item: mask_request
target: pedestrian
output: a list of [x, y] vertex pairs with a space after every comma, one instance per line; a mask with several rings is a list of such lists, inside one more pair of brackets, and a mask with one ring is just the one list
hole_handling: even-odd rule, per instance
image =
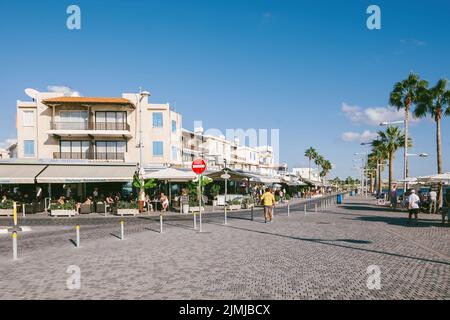
[[98, 188], [94, 188], [94, 190], [92, 194], [92, 198], [93, 196], [94, 201], [98, 200], [99, 194]]
[[393, 185], [391, 190], [390, 193], [390, 200], [391, 206], [395, 211], [397, 208], [398, 199], [397, 190], [397, 186], [395, 185]]
[[264, 206], [265, 223], [266, 222], [272, 222], [273, 216], [273, 208], [275, 205], [275, 198], [273, 194], [273, 190], [269, 187], [266, 192], [261, 196], [261, 200]]
[[66, 191], [66, 199], [70, 200], [72, 195], [72, 191], [70, 187], [71, 186], [67, 186]]
[[410, 191], [412, 192], [411, 193], [408, 198], [408, 202], [409, 216], [408, 223], [412, 222], [411, 221], [412, 215], [414, 215], [416, 221], [418, 220], [418, 216], [419, 210], [420, 199], [416, 194], [414, 189]]
[[437, 211], [437, 192], [433, 190], [432, 189], [429, 193], [430, 202], [429, 203], [429, 213], [436, 213]]
[[447, 221], [450, 225], [450, 188], [448, 189], [447, 189], [446, 193], [443, 199], [442, 218], [442, 222], [444, 225], [445, 221], [445, 217], [447, 214]]

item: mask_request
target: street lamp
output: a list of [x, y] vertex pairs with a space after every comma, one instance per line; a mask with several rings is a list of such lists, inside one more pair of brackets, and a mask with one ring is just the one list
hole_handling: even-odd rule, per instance
[[143, 163], [143, 138], [142, 117], [142, 110], [141, 103], [144, 98], [150, 96], [150, 93], [147, 91], [142, 91], [140, 88], [139, 93], [138, 107], [139, 109], [139, 150], [140, 154], [139, 169], [139, 175], [141, 180], [143, 180], [143, 176], [145, 173]]

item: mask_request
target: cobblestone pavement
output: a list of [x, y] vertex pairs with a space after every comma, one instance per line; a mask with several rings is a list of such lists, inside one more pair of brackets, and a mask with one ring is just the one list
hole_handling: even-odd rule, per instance
[[[19, 234], [19, 261], [12, 261], [11, 238], [7, 235], [0, 235], [0, 299], [450, 299], [450, 228], [442, 226], [438, 215], [421, 215], [419, 223], [408, 225], [405, 212], [389, 212], [374, 205], [374, 200], [351, 198], [339, 207], [331, 207], [322, 212], [314, 213], [314, 204], [308, 206], [309, 211], [305, 215], [303, 204], [292, 205], [289, 218], [286, 207], [276, 209], [274, 222], [265, 224], [260, 210], [255, 211], [255, 219], [251, 221], [249, 212], [230, 214], [229, 225], [223, 226], [223, 215], [219, 213], [203, 215], [203, 234], [193, 230], [192, 216], [175, 216], [166, 218], [163, 235], [159, 233], [159, 217], [127, 218], [125, 224], [125, 240], [118, 239], [119, 219], [85, 219], [81, 224], [81, 248], [75, 248], [71, 240], [75, 239], [74, 222], [67, 219], [41, 221], [29, 219], [21, 223], [32, 225], [33, 232]], [[81, 268], [81, 290], [68, 290], [66, 283], [70, 275], [66, 271], [71, 264]], [[367, 267], [377, 264], [381, 271], [381, 290], [370, 290], [367, 286], [368, 274]]]

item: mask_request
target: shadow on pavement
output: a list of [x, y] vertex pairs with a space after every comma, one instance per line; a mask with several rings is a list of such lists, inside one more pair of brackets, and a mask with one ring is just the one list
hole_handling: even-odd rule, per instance
[[332, 246], [366, 252], [374, 253], [391, 256], [433, 263], [446, 265], [450, 266], [450, 262], [415, 257], [402, 254], [395, 253], [377, 250], [371, 249], [348, 246], [343, 244], [335, 243], [333, 242], [345, 242], [363, 244], [367, 244], [371, 243], [370, 241], [349, 239], [341, 239], [331, 240], [321, 239], [307, 238], [295, 237], [267, 232], [232, 226], [227, 225], [226, 228], [231, 228], [235, 229], [267, 235], [286, 238], [308, 242], [316, 243], [324, 245]]

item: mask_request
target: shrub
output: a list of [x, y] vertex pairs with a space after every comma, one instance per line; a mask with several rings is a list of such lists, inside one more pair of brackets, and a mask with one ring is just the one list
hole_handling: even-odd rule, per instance
[[290, 200], [291, 198], [290, 194], [286, 194], [285, 197], [286, 200]]
[[8, 199], [4, 203], [0, 203], [0, 209], [13, 209], [13, 201]]
[[69, 200], [63, 204], [57, 203], [51, 203], [50, 206], [50, 210], [76, 210], [76, 202], [73, 200]]
[[134, 202], [120, 201], [117, 206], [118, 209], [138, 209], [138, 206], [136, 202]]

